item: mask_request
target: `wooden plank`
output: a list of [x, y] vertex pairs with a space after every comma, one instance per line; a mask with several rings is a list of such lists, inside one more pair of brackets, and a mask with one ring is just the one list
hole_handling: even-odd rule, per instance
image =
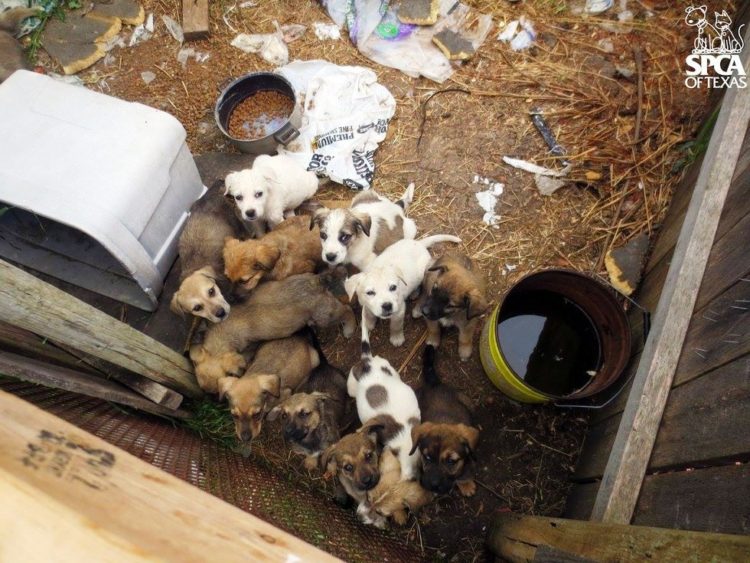
[[7, 352], [0, 351], [0, 374], [53, 388], [65, 390], [121, 404], [153, 414], [181, 418], [186, 418], [191, 415], [186, 411], [162, 407], [115, 383], [96, 376], [49, 364]]
[[261, 561], [338, 561], [333, 557], [255, 517], [152, 466], [84, 431], [9, 394], [0, 392], [0, 496], [0, 540], [3, 561], [167, 561], [194, 562], [213, 561], [232, 562]]
[[[675, 250], [673, 258], [654, 318], [651, 333], [642, 355], [641, 360], [597, 497], [592, 515], [593, 520], [628, 524], [632, 516], [672, 381], [711, 247], [750, 117], [750, 91], [746, 89], [731, 89], [726, 91], [722, 106]], [[743, 56], [745, 66], [750, 61], [750, 51]]]
[[745, 561], [750, 551], [750, 537], [615, 524], [590, 522], [537, 516], [523, 516], [510, 513], [499, 513], [492, 522], [487, 541], [489, 548], [496, 556], [511, 562], [522, 562], [535, 561], [539, 549], [552, 549], [558, 556], [567, 555], [569, 561], [581, 560], [629, 562], [659, 561], [699, 562], [712, 560], [725, 561]]
[[144, 334], [0, 259], [0, 278], [3, 282], [0, 286], [0, 319], [7, 322], [87, 353], [171, 387], [189, 396], [197, 397], [203, 395], [192, 372], [192, 366], [186, 358]]
[[205, 38], [209, 33], [209, 21], [208, 0], [182, 0], [182, 25], [185, 39], [190, 40]]

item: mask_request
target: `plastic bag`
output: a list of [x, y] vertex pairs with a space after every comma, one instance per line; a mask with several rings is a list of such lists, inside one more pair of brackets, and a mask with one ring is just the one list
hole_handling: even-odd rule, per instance
[[311, 61], [295, 61], [276, 70], [293, 85], [298, 100], [300, 115], [299, 137], [284, 147], [280, 145], [279, 152], [296, 159], [308, 170], [314, 171], [320, 177], [326, 176], [355, 190], [370, 189], [375, 172], [374, 153], [378, 146], [385, 138], [389, 122], [395, 111], [396, 103], [388, 89], [377, 82], [377, 76], [372, 70], [356, 66], [340, 66], [325, 61], [315, 60]]

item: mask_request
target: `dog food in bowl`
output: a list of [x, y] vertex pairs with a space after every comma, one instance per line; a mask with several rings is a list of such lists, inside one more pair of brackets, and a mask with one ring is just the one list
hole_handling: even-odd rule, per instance
[[229, 117], [228, 132], [233, 138], [244, 140], [260, 139], [274, 133], [286, 123], [294, 108], [294, 102], [286, 96], [276, 91], [268, 90], [262, 90], [252, 94], [235, 106]]

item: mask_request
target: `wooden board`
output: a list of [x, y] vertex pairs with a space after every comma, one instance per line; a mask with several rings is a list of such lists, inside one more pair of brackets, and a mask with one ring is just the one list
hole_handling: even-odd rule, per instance
[[14, 377], [26, 381], [58, 389], [62, 389], [124, 405], [153, 414], [182, 418], [190, 416], [187, 411], [168, 408], [158, 405], [115, 383], [97, 376], [49, 364], [7, 352], [0, 351], [0, 374]]
[[182, 0], [182, 25], [185, 39], [190, 40], [198, 39], [206, 37], [209, 33], [209, 21], [208, 0]]
[[100, 561], [104, 562], [161, 561], [199, 562], [210, 561], [235, 562], [258, 561], [338, 561], [322, 551], [150, 465], [92, 435], [9, 394], [0, 392], [0, 499], [0, 542], [4, 561]]
[[[677, 244], [653, 322], [651, 334], [642, 354], [641, 360], [592, 512], [592, 519], [612, 523], [630, 523], [677, 365], [685, 336], [726, 197], [750, 118], [750, 90], [734, 89], [726, 92]], [[743, 65], [750, 62], [747, 52], [743, 57]]]
[[[536, 516], [523, 516], [510, 513], [499, 513], [492, 522], [487, 541], [491, 551], [501, 559], [513, 562], [544, 561], [613, 561], [622, 562], [664, 561], [697, 562], [713, 560], [724, 561], [746, 561], [750, 548], [750, 537], [612, 524], [597, 523]], [[543, 551], [539, 558], [540, 547]]]
[[4, 280], [0, 287], [0, 320], [33, 332], [97, 357], [171, 387], [192, 397], [203, 395], [192, 372], [192, 366], [186, 358], [142, 333], [0, 259], [0, 279]]

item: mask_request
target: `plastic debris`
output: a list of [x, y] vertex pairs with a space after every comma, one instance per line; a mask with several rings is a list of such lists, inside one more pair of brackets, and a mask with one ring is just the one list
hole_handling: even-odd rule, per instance
[[548, 196], [552, 195], [556, 191], [568, 183], [564, 180], [538, 174], [535, 177], [535, 183], [537, 188], [541, 195]]
[[597, 46], [607, 53], [613, 53], [614, 51], [614, 46], [611, 40], [609, 39], [601, 39], [597, 42]]
[[508, 23], [505, 28], [498, 36], [498, 40], [505, 42], [509, 42], [511, 47], [515, 51], [524, 50], [532, 45], [537, 37], [532, 22], [523, 16], [518, 20], [514, 20]]
[[137, 44], [148, 40], [152, 37], [154, 30], [154, 22], [153, 13], [150, 13], [143, 24], [138, 25], [132, 32], [128, 45], [131, 47]]
[[232, 40], [231, 45], [247, 53], [256, 54], [260, 55], [264, 60], [273, 65], [279, 66], [286, 65], [289, 59], [289, 53], [280, 28], [277, 22], [273, 22], [278, 30], [274, 33], [268, 34], [239, 34]]
[[85, 84], [81, 78], [75, 75], [62, 75], [55, 73], [51, 72], [46, 75], [60, 82], [77, 86], [85, 86]]
[[331, 24], [323, 22], [315, 22], [313, 26], [316, 37], [320, 40], [338, 40], [341, 38], [340, 29], [336, 24], [331, 23]]
[[186, 48], [182, 48], [177, 54], [176, 58], [179, 63], [185, 68], [188, 60], [192, 57], [197, 63], [201, 64], [206, 61], [210, 57], [210, 53], [198, 51], [191, 47]]
[[485, 212], [482, 219], [484, 223], [490, 226], [497, 226], [500, 218], [495, 212], [495, 208], [497, 204], [499, 197], [503, 193], [504, 185], [500, 183], [496, 182], [491, 184], [490, 189], [476, 193], [475, 196], [480, 206]]
[[281, 26], [281, 30], [284, 42], [288, 44], [293, 42], [297, 40], [303, 36], [307, 28], [306, 26], [299, 24], [287, 24]]
[[162, 15], [161, 18], [171, 36], [180, 43], [184, 43], [184, 34], [181, 25], [168, 15]]
[[154, 80], [155, 80], [156, 76], [154, 72], [148, 71], [144, 71], [141, 73], [141, 77], [144, 83], [148, 85], [149, 84]]
[[591, 14], [599, 14], [604, 12], [610, 9], [614, 5], [614, 0], [587, 0], [584, 9], [586, 13]]
[[544, 176], [557, 177], [564, 177], [570, 172], [572, 165], [567, 165], [563, 169], [558, 171], [543, 167], [527, 161], [506, 156], [504, 156], [503, 161], [507, 164], [519, 169], [535, 174], [539, 174]]
[[565, 151], [562, 146], [558, 143], [551, 129], [544, 119], [541, 109], [537, 108], [532, 108], [530, 112], [530, 116], [533, 123], [543, 138], [550, 150], [551, 154], [562, 158], [561, 163], [566, 167], [569, 163], [565, 158]]
[[255, 7], [259, 4], [257, 3], [259, 2], [250, 0], [248, 1], [242, 2], [239, 4], [239, 8], [242, 9]]

